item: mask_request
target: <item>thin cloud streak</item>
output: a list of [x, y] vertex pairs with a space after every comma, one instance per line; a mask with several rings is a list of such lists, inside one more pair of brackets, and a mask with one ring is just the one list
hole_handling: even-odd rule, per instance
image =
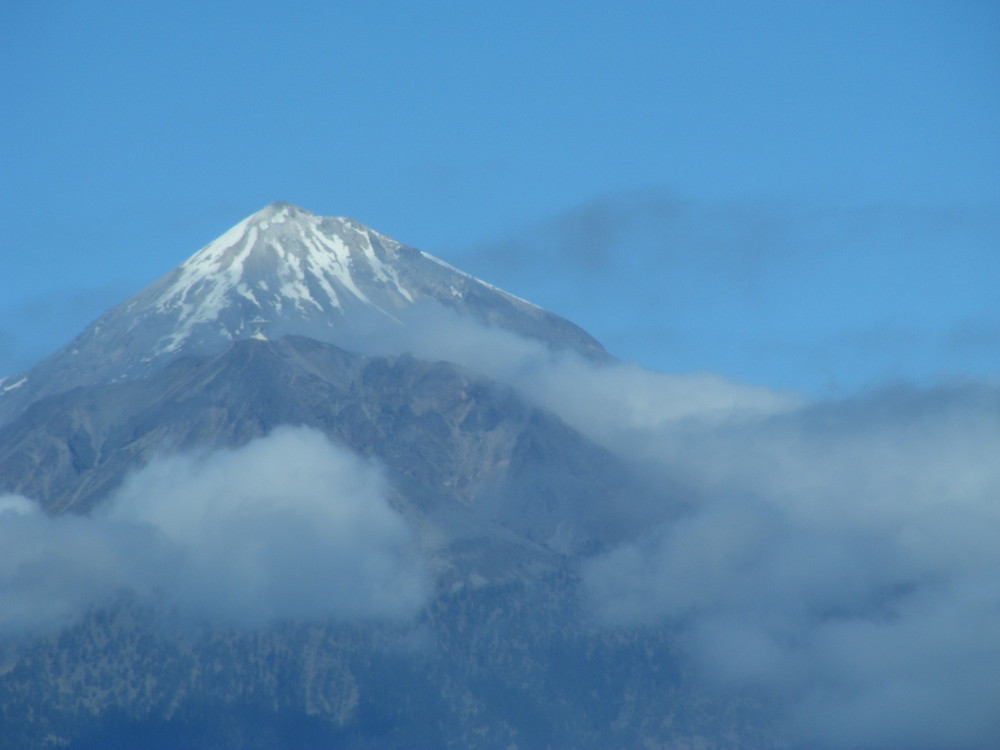
[[1000, 317], [988, 280], [1000, 275], [1000, 260], [994, 251], [1000, 232], [1000, 213], [991, 207], [878, 205], [843, 208], [747, 201], [707, 203], [652, 190], [606, 196], [516, 232], [507, 240], [454, 254], [454, 262], [478, 276], [566, 316], [597, 336], [617, 355], [656, 369], [679, 372], [709, 369], [745, 381], [829, 394], [828, 385], [849, 392], [892, 376], [928, 381], [957, 371], [987, 376], [1000, 371], [1000, 361], [984, 352], [953, 347], [951, 329], [968, 319], [993, 328]]

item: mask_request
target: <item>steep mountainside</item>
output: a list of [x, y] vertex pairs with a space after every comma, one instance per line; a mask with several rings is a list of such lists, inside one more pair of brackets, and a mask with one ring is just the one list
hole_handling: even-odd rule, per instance
[[615, 533], [600, 512], [630, 491], [628, 473], [609, 452], [593, 444], [549, 414], [528, 405], [510, 389], [444, 362], [428, 363], [409, 357], [365, 357], [305, 337], [285, 337], [277, 342], [243, 339], [214, 357], [183, 357], [149, 378], [76, 389], [40, 400], [0, 431], [0, 492], [14, 492], [39, 500], [49, 513], [86, 512], [117, 488], [126, 474], [159, 453], [243, 445], [282, 424], [314, 427], [361, 456], [377, 458], [388, 471], [400, 505], [432, 522], [447, 525], [448, 535], [484, 534], [485, 524], [499, 525], [526, 539], [561, 552]]
[[183, 354], [214, 354], [235, 340], [265, 335], [274, 338], [290, 333], [337, 342], [347, 328], [401, 326], [411, 310], [425, 306], [442, 309], [540, 341], [555, 349], [570, 349], [597, 360], [610, 359], [599, 343], [572, 323], [461, 272], [427, 254], [401, 244], [350, 219], [317, 216], [289, 204], [275, 203], [246, 218], [159, 280], [104, 314], [69, 344], [29, 371], [0, 381], [0, 425], [36, 399], [80, 385], [93, 385], [147, 376]]

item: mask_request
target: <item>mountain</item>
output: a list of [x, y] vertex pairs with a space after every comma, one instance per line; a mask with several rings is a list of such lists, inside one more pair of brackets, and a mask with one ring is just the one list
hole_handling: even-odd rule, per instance
[[394, 333], [444, 318], [464, 323], [486, 338], [498, 332], [599, 365], [611, 359], [599, 343], [573, 324], [347, 219], [319, 217], [287, 204], [273, 204], [236, 225], [167, 275], [97, 319], [74, 341], [31, 370], [0, 383], [0, 532], [10, 548], [0, 570], [0, 678], [0, 747], [442, 748], [774, 747], [772, 736], [748, 719], [744, 701], [708, 695], [685, 674], [680, 648], [666, 628], [611, 629], [596, 621], [580, 585], [582, 564], [621, 540], [641, 537], [652, 508], [678, 508], [680, 490], [637, 476], [629, 460], [584, 436], [515, 387], [461, 363], [417, 358]]
[[318, 216], [286, 203], [274, 203], [241, 221], [169, 273], [98, 318], [75, 339], [29, 372], [0, 380], [0, 425], [36, 399], [77, 386], [114, 382], [147, 376], [181, 355], [215, 353], [233, 341], [255, 336], [276, 338], [289, 333], [338, 342], [403, 326], [409, 313], [426, 308], [444, 310], [539, 341], [554, 349], [575, 351], [594, 360], [611, 359], [599, 343], [572, 323], [478, 280], [425, 253], [401, 244], [350, 219]]
[[447, 535], [483, 533], [487, 522], [514, 531], [517, 537], [552, 548], [577, 545], [610, 534], [608, 522], [599, 520], [601, 508], [612, 507], [629, 486], [628, 473], [619, 461], [553, 416], [525, 402], [512, 389], [445, 362], [429, 363], [408, 356], [366, 357], [305, 337], [287, 336], [278, 341], [246, 339], [232, 343], [216, 356], [184, 356], [150, 377], [75, 389], [40, 400], [0, 431], [0, 489], [38, 499], [48, 513], [87, 512], [115, 490], [123, 478], [166, 447], [178, 451], [241, 446], [283, 424], [313, 427], [361, 456], [376, 458], [390, 475], [400, 505], [449, 526]]

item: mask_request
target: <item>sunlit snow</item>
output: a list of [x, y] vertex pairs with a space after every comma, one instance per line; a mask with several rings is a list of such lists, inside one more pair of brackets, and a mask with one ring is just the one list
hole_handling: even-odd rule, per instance
[[[368, 308], [381, 318], [401, 324], [406, 310], [423, 299], [450, 307], [449, 299], [461, 306], [472, 289], [488, 290], [516, 303], [521, 309], [539, 308], [460, 271], [432, 256], [412, 249], [349, 218], [320, 216], [288, 204], [276, 203], [248, 217], [211, 242], [142, 294], [117, 309], [110, 332], [126, 330], [132, 338], [124, 346], [141, 345], [151, 360], [185, 351], [209, 351], [218, 343], [252, 335], [246, 322], [258, 316], [275, 321], [278, 330], [312, 330], [311, 326], [334, 326], [341, 315], [353, 315], [357, 308]], [[87, 334], [104, 338], [106, 333], [97, 323]]]
[[[176, 351], [197, 326], [215, 320], [230, 306], [241, 299], [257, 308], [279, 314], [283, 311], [294, 310], [305, 317], [329, 310], [343, 309], [346, 297], [350, 297], [390, 317], [395, 317], [372, 299], [366, 291], [374, 280], [379, 288], [403, 306], [415, 302], [412, 292], [404, 286], [394, 269], [379, 258], [372, 243], [372, 235], [392, 253], [400, 247], [399, 243], [375, 233], [349, 219], [320, 217], [288, 205], [275, 204], [242, 221], [178, 267], [176, 278], [154, 303], [155, 311], [176, 315], [177, 327], [157, 348], [162, 353]], [[262, 269], [268, 269], [280, 285], [273, 290], [264, 279], [255, 279]]]
[[[0, 392], [6, 393], [22, 386], [27, 382], [27, 377], [22, 377], [21, 379], [9, 385], [3, 386]], [[0, 384], [4, 383], [6, 381], [0, 381]]]

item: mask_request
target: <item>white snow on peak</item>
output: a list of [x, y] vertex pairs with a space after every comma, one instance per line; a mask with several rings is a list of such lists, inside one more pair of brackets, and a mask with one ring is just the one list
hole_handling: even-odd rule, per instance
[[[154, 302], [155, 311], [176, 315], [179, 325], [160, 345], [160, 352], [174, 351], [188, 338], [195, 326], [213, 321], [236, 303], [253, 305], [257, 310], [296, 311], [302, 317], [344, 309], [348, 296], [393, 318], [392, 313], [370, 297], [376, 289], [381, 297], [394, 298], [396, 307], [414, 302], [414, 296], [399, 277], [390, 259], [402, 245], [348, 218], [322, 217], [286, 203], [273, 203], [241, 221], [180, 265], [170, 283]], [[246, 336], [250, 331], [229, 331]]]
[[400, 323], [402, 311], [423, 296], [448, 305], [466, 298], [465, 292], [474, 286], [488, 289], [526, 307], [539, 308], [455, 268], [433, 256], [415, 251], [349, 218], [320, 216], [287, 203], [274, 203], [250, 215], [194, 254], [129, 307], [129, 329], [148, 319], [157, 321], [144, 330], [156, 331], [151, 357], [180, 351], [182, 346], [211, 347], [214, 342], [251, 337], [255, 331], [249, 321], [260, 316], [274, 321], [280, 330], [312, 329], [311, 325], [336, 326], [336, 318], [363, 306]]
[[0, 383], [4, 387], [0, 388], [0, 393], [5, 393], [16, 389], [24, 385], [27, 381], [27, 377], [21, 377], [20, 379], [13, 383], [9, 385], [3, 385], [7, 380], [9, 378], [4, 378]]

